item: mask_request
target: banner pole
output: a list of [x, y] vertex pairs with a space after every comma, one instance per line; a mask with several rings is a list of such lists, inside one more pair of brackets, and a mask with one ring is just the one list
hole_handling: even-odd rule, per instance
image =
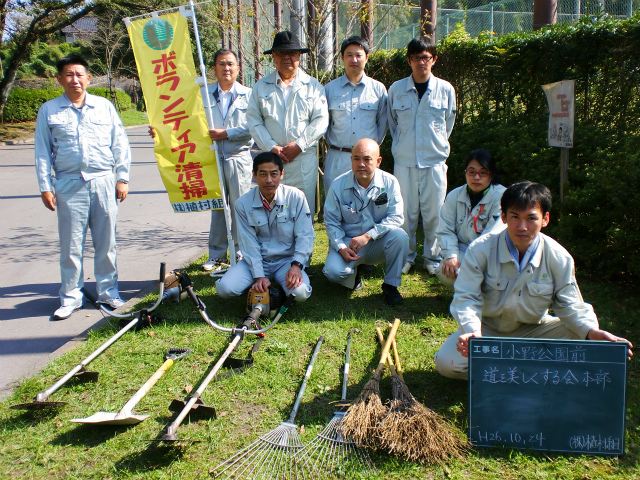
[[[215, 153], [223, 205], [228, 245], [230, 265], [235, 267], [236, 261], [236, 256], [235, 245], [231, 230], [231, 220], [229, 207], [227, 201], [225, 176], [223, 167], [217, 146], [217, 142], [213, 141], [210, 147]], [[193, 23], [194, 33], [200, 67], [200, 71], [203, 79], [205, 94], [203, 98], [209, 129], [214, 129], [212, 107], [209, 95], [206, 71], [204, 63], [195, 10], [195, 5], [193, 0], [189, 0], [190, 14]]]

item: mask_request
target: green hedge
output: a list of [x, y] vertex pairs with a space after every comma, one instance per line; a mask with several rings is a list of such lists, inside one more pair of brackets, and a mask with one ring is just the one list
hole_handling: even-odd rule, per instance
[[[577, 24], [556, 26], [532, 33], [514, 34], [493, 39], [489, 34], [471, 39], [460, 25], [456, 32], [438, 45], [438, 59], [433, 72], [452, 83], [457, 92], [458, 114], [450, 140], [452, 149], [448, 162], [449, 189], [463, 184], [462, 164], [469, 151], [481, 147], [487, 148], [498, 160], [505, 185], [524, 179], [543, 183], [551, 189], [556, 200], [552, 212], [552, 223], [546, 232], [559, 240], [573, 255], [581, 271], [605, 278], [632, 278], [640, 275], [640, 214], [640, 131], [640, 16], [625, 21], [585, 18]], [[559, 203], [560, 149], [547, 146], [548, 107], [541, 85], [565, 79], [576, 79], [576, 109], [574, 147], [571, 151], [568, 192], [564, 206]], [[405, 51], [374, 52], [369, 61], [368, 74], [388, 85], [410, 74]], [[390, 158], [388, 138], [383, 145], [382, 153]]]
[[[34, 89], [29, 89], [13, 88], [4, 109], [3, 117], [5, 122], [12, 123], [35, 121], [39, 109], [43, 103], [59, 96], [63, 93], [62, 88]], [[131, 98], [127, 93], [118, 90], [116, 92], [118, 108], [122, 111], [130, 110], [133, 106]], [[91, 87], [86, 90], [92, 94], [101, 96], [111, 100], [108, 90], [102, 87]]]

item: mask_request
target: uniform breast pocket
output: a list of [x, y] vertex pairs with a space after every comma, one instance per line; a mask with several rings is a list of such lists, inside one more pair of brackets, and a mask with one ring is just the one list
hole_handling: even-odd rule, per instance
[[348, 109], [347, 100], [342, 97], [331, 97], [331, 103], [329, 107], [330, 119], [332, 128], [337, 131], [341, 131], [348, 128], [349, 122], [349, 113]]
[[359, 122], [366, 122], [367, 125], [375, 125], [375, 120], [377, 115], [378, 107], [378, 102], [366, 101], [360, 103], [359, 108]]
[[110, 146], [112, 138], [111, 135], [112, 125], [110, 119], [96, 118], [92, 118], [89, 122], [88, 129], [91, 133], [92, 137], [92, 142], [96, 142], [100, 146]]
[[342, 205], [341, 208], [342, 213], [342, 217], [345, 223], [354, 224], [360, 223], [362, 220], [362, 216], [361, 212], [356, 211], [349, 205]]
[[74, 143], [74, 139], [76, 138], [75, 126], [71, 122], [65, 112], [64, 114], [50, 115], [47, 120], [51, 133], [53, 144], [59, 147]]
[[277, 100], [275, 92], [267, 92], [259, 95], [259, 101], [260, 109], [264, 117], [265, 116], [273, 116], [276, 111]]
[[374, 222], [377, 223], [381, 222], [387, 215], [388, 209], [388, 203], [383, 204], [379, 205], [374, 205], [373, 214], [374, 218]]
[[552, 284], [538, 283], [531, 282], [527, 284], [527, 289], [532, 305], [532, 310], [538, 312], [546, 310], [551, 306], [553, 298], [554, 288]]
[[504, 279], [492, 277], [487, 277], [483, 283], [481, 287], [484, 299], [485, 304], [496, 305], [499, 301], [499, 300], [503, 295], [509, 283], [507, 279]]
[[278, 232], [279, 240], [282, 246], [286, 248], [292, 245], [294, 236], [294, 219], [289, 217], [285, 215], [283, 215], [279, 217], [278, 216], [276, 221]]
[[446, 121], [447, 105], [444, 99], [438, 98], [431, 98], [429, 104], [429, 112], [431, 119], [431, 121], [434, 131], [438, 134], [446, 137]]
[[393, 113], [397, 123], [399, 129], [413, 129], [415, 120], [413, 112], [412, 103], [410, 99], [406, 96], [401, 96], [394, 102], [392, 107]]
[[253, 212], [248, 215], [247, 220], [249, 225], [255, 230], [258, 237], [260, 239], [269, 237], [268, 224], [266, 216], [264, 214], [260, 214], [260, 212]]

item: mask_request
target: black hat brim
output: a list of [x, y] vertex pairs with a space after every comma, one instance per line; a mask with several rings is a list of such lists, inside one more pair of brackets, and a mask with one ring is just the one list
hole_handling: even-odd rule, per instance
[[300, 51], [301, 54], [309, 53], [311, 49], [307, 48], [301, 48], [303, 47], [298, 48], [284, 47], [282, 48], [273, 48], [263, 52], [263, 54], [272, 54], [274, 50], [283, 51]]

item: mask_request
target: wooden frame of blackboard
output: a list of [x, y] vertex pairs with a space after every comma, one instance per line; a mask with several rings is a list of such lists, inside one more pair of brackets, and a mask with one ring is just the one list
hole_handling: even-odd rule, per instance
[[592, 455], [624, 455], [626, 426], [625, 422], [628, 344], [619, 342], [483, 337], [471, 337], [469, 351], [469, 440], [476, 446], [490, 447], [497, 446], [512, 448], [576, 453]]

